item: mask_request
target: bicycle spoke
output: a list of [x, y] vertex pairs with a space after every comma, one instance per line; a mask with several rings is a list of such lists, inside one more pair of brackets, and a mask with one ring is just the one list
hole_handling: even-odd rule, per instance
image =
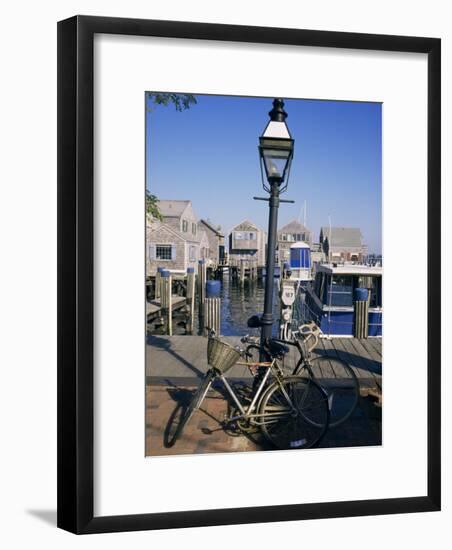
[[292, 449], [309, 448], [318, 442], [327, 429], [329, 413], [325, 395], [315, 382], [306, 378], [290, 377], [272, 385], [264, 397], [260, 410], [263, 415], [262, 420], [262, 429], [267, 438], [279, 448], [284, 449]]

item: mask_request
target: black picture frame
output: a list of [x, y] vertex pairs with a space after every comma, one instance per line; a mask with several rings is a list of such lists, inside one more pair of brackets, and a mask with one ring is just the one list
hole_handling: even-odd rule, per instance
[[[441, 102], [440, 75], [441, 39], [291, 29], [98, 17], [76, 16], [58, 23], [58, 527], [78, 534], [202, 526], [432, 511], [441, 510], [440, 388], [441, 345], [440, 338], [441, 305], [440, 282], [441, 250], [440, 227], [440, 170]], [[428, 494], [415, 497], [286, 505], [100, 517], [94, 517], [93, 510], [93, 297], [93, 167], [93, 41], [95, 33], [307, 46], [400, 52], [418, 52], [428, 54], [428, 369]]]

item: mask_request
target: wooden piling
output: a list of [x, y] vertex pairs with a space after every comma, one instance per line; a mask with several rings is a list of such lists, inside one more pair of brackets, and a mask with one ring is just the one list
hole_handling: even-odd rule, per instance
[[198, 295], [199, 303], [202, 304], [204, 303], [206, 296], [205, 297], [206, 279], [206, 265], [204, 260], [200, 260], [198, 264]]
[[204, 304], [204, 335], [207, 336], [208, 334], [208, 330], [213, 329], [218, 337], [220, 335], [221, 325], [221, 298], [206, 298]]
[[241, 259], [240, 264], [240, 283], [243, 284], [244, 284], [245, 276], [245, 260]]
[[171, 273], [165, 270], [161, 272], [160, 297], [162, 312], [165, 323], [165, 333], [172, 337], [172, 280]]
[[[165, 295], [166, 283], [166, 279], [164, 279], [161, 275], [161, 271], [160, 274], [159, 281], [159, 285], [158, 294], [159, 298]], [[163, 309], [164, 299], [164, 297], [160, 300], [160, 304]]]
[[160, 297], [160, 285], [162, 268], [158, 267], [157, 270], [155, 277], [155, 299], [161, 298]]
[[188, 317], [187, 328], [186, 330], [188, 334], [192, 334], [193, 330], [195, 307], [195, 283], [196, 277], [194, 268], [189, 267], [187, 270], [186, 287], [186, 296], [188, 313]]
[[237, 263], [235, 259], [233, 261], [231, 258], [230, 263], [230, 275], [232, 280], [236, 280], [237, 278]]
[[361, 339], [368, 338], [368, 326], [369, 304], [370, 292], [366, 289], [362, 289], [360, 288], [355, 290], [354, 311], [354, 336]]

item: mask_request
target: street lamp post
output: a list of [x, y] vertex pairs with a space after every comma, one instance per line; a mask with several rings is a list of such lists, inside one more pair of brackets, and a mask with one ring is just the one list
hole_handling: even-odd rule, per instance
[[259, 200], [265, 200], [269, 202], [268, 243], [267, 247], [266, 274], [264, 305], [264, 310], [261, 320], [261, 341], [262, 345], [272, 335], [273, 315], [273, 294], [277, 229], [278, 210], [280, 202], [294, 202], [280, 199], [280, 194], [286, 191], [288, 184], [290, 170], [294, 149], [294, 142], [285, 121], [287, 117], [282, 99], [276, 98], [273, 102], [273, 108], [269, 113], [270, 119], [262, 135], [259, 139], [259, 151], [261, 167], [262, 184], [265, 191], [269, 193], [269, 198], [255, 198]]

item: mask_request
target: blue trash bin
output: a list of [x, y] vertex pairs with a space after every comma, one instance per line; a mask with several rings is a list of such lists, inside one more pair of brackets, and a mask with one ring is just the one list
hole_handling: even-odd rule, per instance
[[368, 289], [366, 288], [356, 288], [354, 291], [354, 301], [367, 301], [368, 299]]
[[221, 290], [221, 281], [217, 280], [209, 280], [207, 281], [206, 282], [206, 296], [209, 297], [216, 297], [220, 296]]

